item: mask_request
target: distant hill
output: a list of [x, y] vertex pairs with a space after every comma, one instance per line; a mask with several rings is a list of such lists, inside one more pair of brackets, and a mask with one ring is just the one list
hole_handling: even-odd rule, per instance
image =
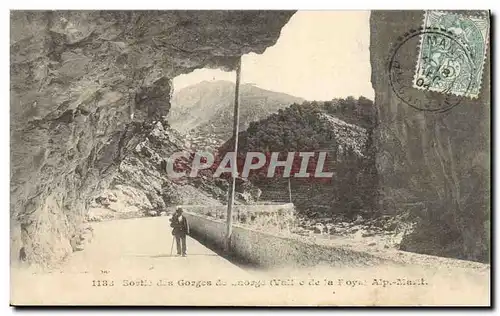
[[[206, 139], [216, 137], [219, 144], [232, 137], [234, 98], [235, 83], [227, 81], [204, 81], [182, 89], [174, 94], [171, 103], [171, 108], [168, 118], [169, 124], [182, 134], [190, 134], [192, 138]], [[259, 88], [252, 84], [242, 84], [240, 88], [240, 131], [245, 130], [251, 122], [260, 120], [294, 103], [303, 103], [304, 99], [281, 93]]]
[[[250, 173], [249, 180], [263, 191], [260, 199], [284, 202], [289, 200], [288, 186], [291, 185], [291, 198], [299, 210], [325, 210], [329, 212], [342, 213], [352, 217], [357, 215], [370, 216], [376, 215], [375, 210], [377, 175], [372, 137], [376, 114], [371, 100], [363, 97], [356, 99], [349, 97], [325, 102], [304, 102], [300, 104], [294, 104], [271, 115], [264, 119], [251, 123], [247, 129], [239, 134], [239, 159], [238, 164], [240, 173], [246, 152], [262, 152], [268, 155], [267, 162], [262, 168]], [[326, 152], [325, 170], [333, 172], [333, 178], [291, 178], [289, 184], [287, 179], [279, 175], [283, 168], [279, 169], [276, 177], [267, 178], [267, 172], [270, 152], [279, 152], [283, 154], [282, 160], [286, 158], [285, 154], [291, 152]], [[219, 157], [232, 150], [233, 140], [231, 139], [219, 148]], [[292, 169], [292, 174], [300, 169], [300, 158], [295, 160]], [[315, 155], [308, 171], [314, 173], [317, 156]]]

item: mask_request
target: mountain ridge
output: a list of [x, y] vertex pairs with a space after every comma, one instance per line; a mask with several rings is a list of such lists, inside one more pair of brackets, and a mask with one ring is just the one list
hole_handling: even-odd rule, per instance
[[[179, 90], [172, 96], [172, 108], [167, 118], [171, 126], [182, 134], [189, 134], [197, 136], [208, 134], [216, 135], [222, 141], [226, 140], [232, 136], [235, 84], [229, 81], [218, 80], [216, 81], [203, 81]], [[240, 85], [240, 130], [245, 130], [251, 122], [262, 119], [294, 103], [303, 103], [305, 99], [281, 92], [277, 92], [261, 88], [252, 83], [248, 83]]]

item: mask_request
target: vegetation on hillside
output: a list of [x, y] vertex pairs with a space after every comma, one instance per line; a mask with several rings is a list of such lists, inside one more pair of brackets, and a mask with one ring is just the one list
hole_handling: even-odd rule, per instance
[[[375, 204], [377, 175], [375, 170], [374, 155], [371, 138], [371, 131], [375, 122], [372, 100], [362, 97], [358, 99], [350, 97], [326, 102], [305, 102], [301, 104], [293, 104], [289, 107], [269, 116], [264, 120], [250, 123], [247, 130], [239, 134], [238, 169], [242, 171], [246, 152], [262, 152], [266, 154], [267, 160], [263, 167], [250, 173], [249, 179], [262, 190], [262, 199], [288, 202], [290, 197], [288, 191], [288, 180], [282, 177], [284, 168], [278, 168], [274, 178], [266, 178], [271, 152], [281, 152], [280, 160], [285, 160], [288, 152], [296, 152], [290, 180], [292, 201], [303, 211], [344, 213], [351, 218], [360, 213], [369, 216], [376, 214]], [[292, 175], [299, 171], [301, 162], [297, 152], [314, 152], [315, 156], [311, 159], [307, 170], [311, 175], [307, 178], [296, 178]], [[320, 152], [326, 152], [326, 159], [323, 170], [333, 172], [333, 178], [318, 178], [314, 176]], [[222, 146], [219, 152], [221, 157], [234, 148], [232, 138]]]

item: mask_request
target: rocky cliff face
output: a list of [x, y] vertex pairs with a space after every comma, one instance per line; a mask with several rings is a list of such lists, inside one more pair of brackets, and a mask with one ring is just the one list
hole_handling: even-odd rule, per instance
[[[424, 11], [391, 12], [375, 11], [370, 14], [372, 83], [376, 94], [375, 102], [378, 112], [379, 124], [376, 132], [377, 168], [380, 179], [381, 207], [387, 212], [396, 212], [410, 208], [419, 217], [420, 223], [414, 233], [403, 240], [402, 249], [406, 250], [473, 260], [487, 261], [489, 254], [489, 225], [490, 115], [490, 89], [489, 52], [487, 56], [479, 98], [451, 98], [458, 104], [444, 113], [437, 113], [415, 109], [407, 104], [420, 99], [421, 105], [432, 104], [434, 100], [446, 101], [440, 92], [427, 92], [412, 88], [404, 88], [405, 103], [394, 90], [390, 80], [389, 60], [395, 55], [394, 48], [422, 26]], [[398, 67], [402, 72], [400, 86], [411, 87], [411, 81], [417, 60], [419, 36], [404, 43], [398, 51]], [[473, 15], [478, 12], [466, 12]]]
[[201, 179], [184, 178], [178, 181], [167, 177], [165, 161], [175, 152], [183, 151], [190, 152], [185, 146], [184, 137], [168, 126], [166, 122], [156, 121], [153, 129], [120, 163], [119, 170], [107, 189], [91, 203], [88, 215], [89, 220], [115, 219], [145, 216], [157, 216], [166, 211], [168, 207], [174, 207], [178, 205], [221, 205], [218, 199], [225, 201], [226, 192], [217, 187], [215, 183], [208, 186], [201, 183]]
[[24, 260], [45, 264], [60, 260], [72, 251], [71, 239], [75, 238], [90, 201], [98, 192], [107, 187], [125, 155], [141, 141], [144, 135], [153, 129], [152, 120], [158, 120], [169, 112], [172, 77], [203, 67], [218, 67], [230, 70], [239, 56], [251, 52], [261, 53], [277, 40], [282, 27], [294, 12], [226, 11], [178, 12], [146, 11], [38, 11], [34, 12], [12, 11], [11, 16], [10, 48], [11, 52], [11, 194], [12, 259], [18, 259], [21, 253]]

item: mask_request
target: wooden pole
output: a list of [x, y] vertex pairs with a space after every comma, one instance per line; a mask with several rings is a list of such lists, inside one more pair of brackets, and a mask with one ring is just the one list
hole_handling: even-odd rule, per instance
[[[239, 123], [239, 109], [240, 97], [239, 93], [240, 87], [241, 61], [241, 56], [237, 63], [236, 74], [235, 94], [234, 109], [233, 134], [234, 144], [234, 156], [233, 173], [235, 169], [237, 174], [237, 157], [238, 145]], [[234, 200], [235, 187], [236, 181], [236, 177], [232, 177], [232, 184], [230, 188], [228, 199], [228, 203], [226, 223], [226, 250], [228, 253], [231, 249], [230, 243], [232, 231], [232, 215]]]
[[288, 180], [288, 184], [289, 198], [289, 202], [292, 203], [292, 199], [291, 186], [291, 181], [289, 177]]

